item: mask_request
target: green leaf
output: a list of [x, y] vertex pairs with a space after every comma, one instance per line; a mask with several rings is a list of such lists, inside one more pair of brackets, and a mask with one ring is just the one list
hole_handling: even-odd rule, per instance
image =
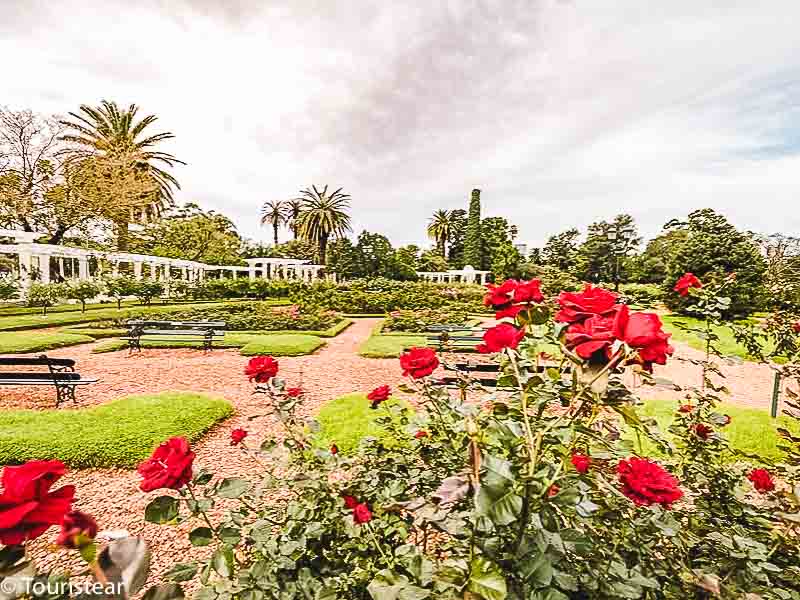
[[219, 548], [214, 554], [211, 560], [211, 564], [214, 570], [221, 576], [226, 578], [230, 576], [232, 572], [233, 558], [233, 553], [231, 549], [225, 548]]
[[171, 600], [184, 598], [184, 594], [182, 588], [178, 585], [174, 583], [164, 584], [151, 587], [145, 593], [142, 598], [142, 600]]
[[209, 545], [213, 538], [213, 533], [211, 529], [207, 527], [199, 527], [189, 532], [189, 539], [192, 545], [200, 547]]
[[179, 503], [178, 499], [168, 496], [159, 496], [150, 502], [145, 509], [145, 520], [152, 523], [161, 524], [168, 523], [176, 519], [179, 513]]
[[218, 534], [223, 543], [233, 546], [237, 545], [241, 539], [241, 534], [239, 529], [232, 527], [222, 527], [218, 532]]
[[467, 589], [485, 600], [504, 600], [507, 595], [507, 589], [506, 582], [499, 567], [494, 563], [487, 559], [481, 556], [477, 556], [472, 561], [470, 565], [470, 575], [467, 584]]
[[180, 582], [191, 580], [197, 573], [198, 569], [198, 565], [195, 561], [190, 563], [177, 563], [164, 574], [164, 578], [169, 581]]
[[234, 499], [239, 497], [246, 493], [250, 489], [251, 485], [249, 482], [243, 479], [233, 478], [227, 478], [222, 481], [217, 489], [217, 494], [224, 498]]

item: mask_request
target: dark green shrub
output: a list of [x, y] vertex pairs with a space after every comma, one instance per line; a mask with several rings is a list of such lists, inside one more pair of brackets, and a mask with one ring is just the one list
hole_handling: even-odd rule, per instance
[[450, 324], [464, 325], [468, 321], [469, 313], [463, 310], [444, 308], [440, 309], [423, 309], [415, 311], [407, 310], [392, 311], [384, 322], [383, 330], [388, 331], [419, 332], [426, 332], [431, 325]]
[[56, 283], [43, 283], [33, 282], [28, 290], [27, 299], [28, 305], [41, 307], [45, 316], [47, 313], [47, 308], [56, 304], [68, 295], [66, 284]]
[[78, 280], [69, 282], [66, 286], [66, 292], [65, 297], [69, 299], [74, 299], [80, 301], [82, 312], [85, 312], [86, 305], [86, 301], [99, 295], [103, 289], [100, 284], [90, 280]]

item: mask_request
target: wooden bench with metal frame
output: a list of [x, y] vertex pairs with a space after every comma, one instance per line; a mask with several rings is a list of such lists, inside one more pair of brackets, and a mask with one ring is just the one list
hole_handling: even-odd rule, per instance
[[141, 345], [143, 338], [164, 342], [194, 342], [201, 343], [205, 352], [213, 349], [213, 343], [224, 340], [226, 322], [222, 321], [157, 321], [133, 320], [126, 323], [129, 329], [127, 336], [120, 338], [127, 341], [130, 353], [134, 350], [141, 351]]
[[66, 400], [76, 401], [75, 388], [97, 382], [97, 379], [84, 379], [79, 373], [75, 372], [75, 359], [53, 358], [44, 355], [37, 357], [16, 357], [10, 356], [0, 357], [0, 367], [47, 367], [48, 371], [22, 371], [6, 372], [0, 371], [0, 385], [7, 386], [32, 386], [53, 385], [56, 390], [56, 407]]

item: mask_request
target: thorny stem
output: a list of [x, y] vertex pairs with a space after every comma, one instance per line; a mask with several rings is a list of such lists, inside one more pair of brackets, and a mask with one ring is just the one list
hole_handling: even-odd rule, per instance
[[193, 490], [191, 485], [187, 485], [186, 488], [191, 498], [195, 503], [195, 510], [201, 515], [203, 519], [206, 523], [214, 536], [219, 540], [219, 536], [217, 530], [211, 522], [204, 510], [199, 510], [199, 502], [196, 497]]

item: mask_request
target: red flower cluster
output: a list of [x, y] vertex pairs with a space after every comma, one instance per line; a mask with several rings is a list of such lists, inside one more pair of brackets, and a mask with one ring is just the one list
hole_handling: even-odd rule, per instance
[[622, 341], [631, 348], [638, 350], [638, 355], [631, 362], [642, 365], [645, 370], [651, 371], [653, 364], [666, 364], [667, 357], [675, 351], [668, 343], [670, 335], [662, 331], [662, 323], [657, 314], [639, 312], [630, 314], [628, 306], [616, 303], [617, 294], [586, 283], [583, 291], [578, 293], [562, 292], [558, 298], [561, 309], [556, 315], [556, 320], [570, 324], [565, 333], [565, 340], [567, 347], [575, 351], [578, 356], [584, 359], [588, 359], [600, 353], [610, 359], [613, 344], [617, 341]]
[[51, 492], [50, 488], [66, 471], [64, 464], [59, 461], [32, 461], [19, 466], [8, 466], [4, 468], [1, 479], [3, 491], [0, 495], [0, 545], [16, 545], [38, 537], [51, 526], [60, 524], [71, 506], [75, 491], [74, 486], [68, 485]]
[[544, 296], [541, 291], [541, 283], [539, 279], [533, 279], [529, 281], [519, 281], [507, 278], [501, 285], [487, 284], [487, 292], [484, 298], [484, 305], [492, 307], [496, 312], [496, 320], [508, 317], [514, 318], [520, 312], [529, 308], [534, 303], [540, 303], [544, 301]]
[[418, 379], [432, 374], [439, 365], [439, 360], [432, 348], [426, 348], [414, 347], [403, 353], [400, 357], [400, 363], [403, 370], [403, 375]]
[[353, 519], [356, 524], [363, 524], [368, 522], [372, 519], [372, 515], [367, 504], [365, 503], [359, 503], [357, 499], [351, 496], [345, 495], [343, 498], [346, 508], [353, 511]]
[[766, 469], [754, 469], [747, 477], [752, 483], [756, 490], [763, 493], [771, 491], [775, 489], [775, 485], [771, 475]]
[[97, 535], [98, 527], [96, 522], [92, 516], [79, 511], [71, 511], [65, 515], [61, 525], [61, 531], [56, 541], [57, 544], [68, 549], [78, 549], [88, 544]]
[[285, 390], [285, 392], [288, 397], [295, 398], [302, 396], [304, 394], [304, 390], [299, 387], [290, 387]]
[[237, 428], [232, 430], [230, 436], [231, 438], [230, 445], [233, 446], [239, 445], [248, 435], [247, 431], [241, 428]]
[[794, 333], [800, 333], [800, 321], [796, 321], [792, 326]]
[[172, 489], [179, 489], [188, 483], [192, 477], [192, 466], [196, 454], [190, 450], [188, 441], [183, 437], [173, 437], [157, 447], [150, 458], [138, 465], [137, 471], [143, 478], [140, 484], [140, 489], [145, 492], [163, 488]]
[[525, 336], [525, 331], [507, 322], [503, 322], [489, 329], [484, 333], [483, 338], [484, 342], [476, 346], [476, 350], [481, 353], [490, 353], [499, 352], [506, 348], [510, 348], [515, 349]]
[[574, 467], [576, 471], [582, 474], [586, 474], [591, 466], [592, 461], [590, 457], [586, 455], [578, 453], [574, 453], [571, 457], [571, 462]]
[[678, 486], [678, 480], [656, 463], [649, 460], [636, 457], [632, 457], [620, 462], [617, 469], [619, 478], [622, 485], [622, 493], [639, 506], [648, 506], [654, 504], [660, 504], [666, 508], [683, 496], [683, 492]]
[[415, 439], [420, 439], [428, 437], [428, 432], [424, 430], [418, 430], [414, 435]]
[[389, 385], [383, 385], [374, 389], [367, 395], [367, 399], [371, 401], [371, 408], [376, 409], [378, 405], [387, 400], [391, 395], [391, 389]]
[[694, 410], [694, 406], [690, 404], [684, 404], [679, 407], [678, 411], [681, 413], [689, 413], [693, 411]]
[[673, 289], [681, 296], [688, 296], [690, 288], [702, 288], [702, 283], [692, 272], [687, 272], [681, 277], [677, 281]]
[[708, 440], [714, 432], [713, 428], [703, 423], [699, 423], [694, 426], [694, 432], [700, 439], [704, 440]]
[[278, 362], [272, 356], [258, 356], [250, 359], [244, 370], [245, 375], [249, 376], [249, 380], [258, 383], [267, 383], [273, 377], [277, 375], [279, 366]]
[[330, 453], [333, 455], [334, 455], [338, 454], [339, 450], [337, 445], [335, 443], [331, 445], [330, 449]]

